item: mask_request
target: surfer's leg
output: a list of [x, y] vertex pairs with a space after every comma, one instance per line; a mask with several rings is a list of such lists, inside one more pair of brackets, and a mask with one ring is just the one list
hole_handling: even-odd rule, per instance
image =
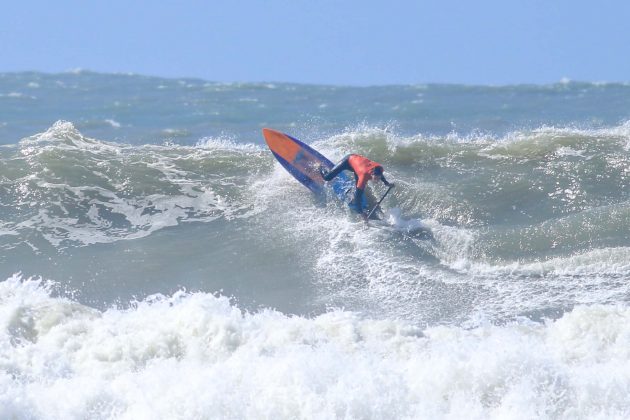
[[349, 207], [354, 210], [358, 213], [362, 213], [363, 211], [363, 202], [362, 198], [365, 190], [358, 188], [355, 189], [354, 199], [350, 202]]
[[346, 170], [350, 170], [351, 168], [349, 162], [350, 153], [348, 154], [328, 172], [324, 172], [326, 171], [321, 169], [322, 177], [325, 181], [329, 181], [336, 177], [341, 171]]

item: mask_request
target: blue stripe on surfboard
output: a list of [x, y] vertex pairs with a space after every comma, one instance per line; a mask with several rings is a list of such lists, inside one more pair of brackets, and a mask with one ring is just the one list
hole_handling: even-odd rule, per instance
[[317, 151], [301, 141], [285, 133], [282, 133], [286, 136], [292, 140], [306, 150], [315, 157], [322, 162], [327, 169], [333, 168], [334, 164], [330, 160]]
[[276, 153], [272, 151], [273, 154], [283, 167], [301, 183], [314, 192], [319, 194], [323, 191], [322, 185], [316, 182], [309, 177], [304, 174], [295, 167], [288, 162], [282, 157]]
[[[333, 180], [328, 184], [332, 187], [333, 191], [338, 198], [343, 201], [350, 201], [346, 193], [348, 189], [354, 187], [354, 184], [346, 174], [342, 172]], [[285, 133], [284, 134], [305, 150], [307, 150], [311, 155], [319, 160], [323, 163], [325, 168], [330, 169], [334, 167], [334, 163], [313, 148], [294, 137]]]

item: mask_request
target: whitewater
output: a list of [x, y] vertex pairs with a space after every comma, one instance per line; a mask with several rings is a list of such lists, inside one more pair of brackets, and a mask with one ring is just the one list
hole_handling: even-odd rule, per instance
[[[630, 418], [630, 181], [630, 85], [564, 82], [542, 86], [475, 86], [441, 85], [346, 87], [281, 84], [225, 84], [196, 80], [80, 72], [59, 74], [0, 73], [0, 299], [0, 418], [32, 419], [245, 418], [480, 418]], [[259, 130], [266, 126], [282, 130], [312, 145], [332, 160], [357, 152], [384, 164], [387, 178], [398, 186], [383, 204], [388, 229], [369, 228], [333, 199], [320, 200], [290, 176], [268, 152]], [[413, 235], [418, 226], [431, 231], [430, 237]]]

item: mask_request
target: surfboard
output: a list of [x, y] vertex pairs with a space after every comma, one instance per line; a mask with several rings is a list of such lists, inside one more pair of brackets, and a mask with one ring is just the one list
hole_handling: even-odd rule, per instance
[[[263, 128], [263, 135], [268, 146], [274, 156], [285, 169], [297, 180], [317, 195], [322, 195], [326, 193], [326, 188], [331, 188], [337, 198], [349, 205], [354, 189], [354, 182], [346, 173], [342, 172], [330, 182], [326, 183], [319, 172], [319, 167], [322, 166], [327, 169], [331, 169], [334, 165], [331, 161], [310, 146], [287, 134], [268, 128]], [[366, 193], [363, 197], [363, 207], [370, 209]]]

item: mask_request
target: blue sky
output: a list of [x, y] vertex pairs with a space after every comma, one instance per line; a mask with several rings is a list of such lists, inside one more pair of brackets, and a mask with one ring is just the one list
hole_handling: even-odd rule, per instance
[[94, 1], [7, 1], [0, 16], [0, 72], [30, 70], [57, 72], [80, 68], [103, 72], [128, 72], [169, 77], [196, 77], [214, 81], [273, 81], [357, 85], [422, 83], [439, 82], [477, 84], [549, 83], [564, 78], [587, 81], [630, 81], [630, 1], [480, 0], [475, 1], [431, 0], [362, 0], [317, 0], [139, 1], [128, 0]]

